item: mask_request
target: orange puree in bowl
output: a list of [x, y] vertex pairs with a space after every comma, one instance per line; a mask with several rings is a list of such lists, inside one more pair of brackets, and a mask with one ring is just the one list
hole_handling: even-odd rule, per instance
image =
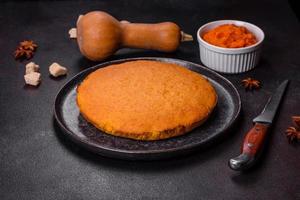
[[241, 26], [237, 26], [232, 24], [225, 24], [217, 27], [207, 32], [203, 35], [203, 39], [207, 42], [213, 45], [226, 48], [237, 48], [246, 47], [255, 44], [257, 41], [255, 35], [248, 31], [245, 27]]

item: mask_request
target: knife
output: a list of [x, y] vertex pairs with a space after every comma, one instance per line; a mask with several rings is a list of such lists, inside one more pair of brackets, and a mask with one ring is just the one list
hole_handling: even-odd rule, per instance
[[276, 91], [269, 99], [261, 113], [252, 120], [254, 125], [252, 129], [248, 132], [244, 139], [242, 147], [242, 151], [240, 155], [236, 157], [229, 160], [229, 165], [231, 169], [239, 171], [245, 170], [249, 168], [254, 165], [257, 159], [263, 148], [263, 144], [267, 134], [267, 132], [273, 121], [275, 115], [278, 108], [287, 86], [290, 80], [284, 80], [280, 85], [276, 90]]

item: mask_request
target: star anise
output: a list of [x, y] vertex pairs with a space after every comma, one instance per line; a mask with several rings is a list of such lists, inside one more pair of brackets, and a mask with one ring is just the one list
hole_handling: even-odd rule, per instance
[[294, 124], [297, 128], [299, 131], [300, 129], [300, 116], [292, 116], [292, 120]]
[[242, 80], [242, 84], [245, 88], [247, 90], [259, 89], [260, 87], [260, 81], [257, 80], [249, 77], [250, 78], [247, 78]]
[[27, 40], [20, 42], [20, 45], [19, 46], [23, 48], [23, 49], [35, 51], [37, 47], [37, 43], [36, 45], [32, 40]]
[[289, 142], [293, 142], [299, 140], [300, 140], [300, 116], [292, 116], [292, 120], [295, 126], [288, 127], [286, 131], [286, 135], [289, 141]]
[[28, 59], [32, 58], [34, 54], [35, 49], [36, 51], [37, 45], [31, 40], [26, 40], [21, 42], [17, 48], [14, 53], [14, 58], [18, 60], [19, 59], [21, 60], [25, 58]]
[[288, 129], [286, 131], [286, 135], [289, 141], [289, 142], [293, 142], [299, 140], [300, 140], [300, 131], [298, 130], [294, 127], [288, 127]]
[[32, 58], [33, 54], [33, 51], [28, 49], [29, 50], [21, 48], [19, 46], [19, 49], [18, 47], [14, 53], [15, 59], [24, 59], [24, 58], [28, 59]]

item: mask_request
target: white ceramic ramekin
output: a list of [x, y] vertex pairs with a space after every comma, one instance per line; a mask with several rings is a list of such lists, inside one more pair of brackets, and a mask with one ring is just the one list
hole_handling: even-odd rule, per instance
[[[206, 66], [216, 71], [224, 73], [232, 73], [230, 74], [245, 72], [254, 68], [257, 64], [259, 60], [262, 44], [264, 37], [264, 32], [258, 27], [252, 24], [246, 22], [234, 20], [221, 20], [208, 23], [200, 27], [197, 32], [197, 37], [199, 45], [201, 62]], [[233, 24], [239, 26], [244, 26], [252, 33], [256, 36], [257, 43], [247, 47], [237, 48], [225, 48], [212, 45], [203, 40], [202, 37], [204, 33], [222, 24]]]

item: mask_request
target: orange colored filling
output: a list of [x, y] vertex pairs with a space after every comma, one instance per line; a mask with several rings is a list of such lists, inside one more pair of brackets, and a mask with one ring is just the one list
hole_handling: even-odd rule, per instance
[[238, 26], [231, 24], [225, 24], [217, 27], [207, 32], [203, 35], [203, 39], [207, 42], [213, 45], [226, 48], [237, 48], [246, 47], [254, 44], [258, 41], [257, 40], [254, 34], [252, 34], [249, 30], [242, 26]]

